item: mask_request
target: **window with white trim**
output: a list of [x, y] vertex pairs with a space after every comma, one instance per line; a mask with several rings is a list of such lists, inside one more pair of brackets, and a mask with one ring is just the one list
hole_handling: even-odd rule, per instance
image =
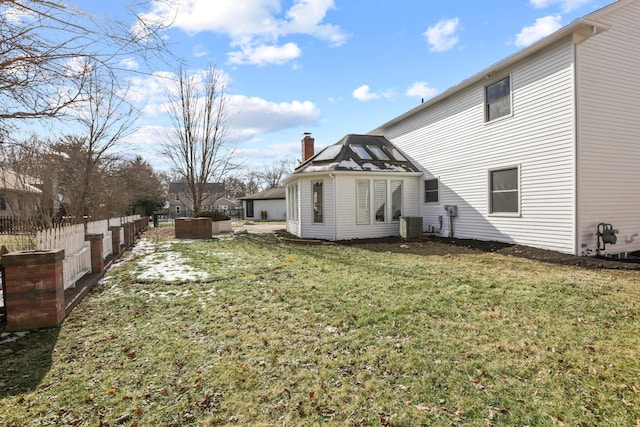
[[356, 180], [356, 224], [370, 224], [370, 180]]
[[498, 169], [489, 171], [489, 187], [490, 191], [489, 210], [491, 214], [498, 214], [502, 213], [513, 214], [518, 214], [520, 205], [519, 190], [519, 167], [512, 167], [510, 168]]
[[288, 211], [288, 220], [296, 222], [298, 219], [298, 183], [289, 185], [287, 190], [288, 192], [287, 197], [288, 207], [287, 205]]
[[402, 215], [403, 203], [403, 180], [391, 180], [391, 197], [392, 221], [398, 221]]
[[436, 177], [436, 179], [429, 179], [424, 181], [424, 203], [439, 203], [439, 181]]
[[319, 181], [312, 181], [312, 192], [313, 214], [313, 223], [323, 223], [323, 181], [321, 180]]
[[386, 222], [387, 190], [387, 180], [374, 180], [374, 204], [375, 222]]
[[488, 122], [504, 116], [507, 116], [511, 114], [511, 89], [510, 76], [508, 76], [485, 87], [485, 121]]

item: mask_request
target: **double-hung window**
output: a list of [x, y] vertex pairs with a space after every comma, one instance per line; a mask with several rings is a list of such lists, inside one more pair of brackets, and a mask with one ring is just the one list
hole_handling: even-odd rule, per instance
[[510, 76], [508, 76], [485, 87], [485, 121], [488, 122], [504, 116], [507, 116], [511, 114], [511, 85]]
[[489, 202], [491, 214], [517, 214], [520, 212], [519, 183], [519, 168], [516, 167], [502, 169], [490, 170], [489, 175], [490, 200]]
[[429, 179], [424, 181], [424, 203], [439, 203], [439, 188], [438, 179]]

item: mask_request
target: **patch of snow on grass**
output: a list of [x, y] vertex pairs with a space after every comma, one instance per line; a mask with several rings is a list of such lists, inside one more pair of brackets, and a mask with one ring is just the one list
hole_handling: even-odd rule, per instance
[[203, 280], [208, 278], [208, 273], [203, 271], [199, 271], [185, 263], [185, 259], [177, 252], [160, 252], [147, 255], [137, 262], [138, 268], [142, 268], [142, 272], [136, 278], [140, 280], [159, 280], [171, 282], [176, 281], [186, 281]]

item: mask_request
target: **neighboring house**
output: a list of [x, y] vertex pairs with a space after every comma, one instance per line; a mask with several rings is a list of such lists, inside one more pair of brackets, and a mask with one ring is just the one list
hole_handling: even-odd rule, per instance
[[215, 201], [213, 208], [214, 210], [226, 213], [230, 217], [233, 219], [242, 219], [242, 201], [233, 198], [222, 197]]
[[[411, 200], [418, 204], [415, 214], [423, 218], [423, 229], [439, 235], [522, 244], [578, 255], [594, 253], [600, 242], [599, 224], [610, 224], [619, 231], [616, 245], [607, 245], [606, 252], [612, 254], [640, 250], [640, 143], [640, 71], [640, 0], [620, 0], [577, 20], [527, 48], [509, 57], [373, 130], [370, 134], [384, 136], [420, 168], [424, 175], [417, 188], [405, 188], [405, 206], [413, 206]], [[353, 202], [336, 210], [339, 222], [350, 223], [356, 237], [370, 237], [369, 224], [358, 224]], [[312, 202], [304, 182], [300, 194], [300, 212], [310, 211]], [[356, 180], [344, 185], [337, 185], [335, 191], [355, 197]], [[323, 199], [349, 201], [349, 196], [331, 195], [331, 184], [323, 186]], [[287, 229], [299, 235], [312, 237], [307, 228], [297, 228], [290, 219]], [[289, 192], [297, 181], [287, 177]], [[455, 211], [444, 209], [455, 205]]]
[[0, 169], [0, 232], [5, 232], [10, 230], [22, 223], [26, 223], [38, 207], [42, 191], [36, 185], [37, 183], [35, 179], [27, 176], [17, 174], [8, 170]]
[[[183, 217], [193, 215], [193, 203], [186, 183], [170, 183], [168, 193], [169, 212], [171, 217]], [[221, 197], [224, 193], [225, 188], [223, 183], [207, 183], [205, 185], [201, 207], [201, 211], [213, 210], [215, 201]]]
[[213, 209], [218, 211], [225, 212], [231, 210], [238, 209], [242, 207], [242, 203], [240, 200], [226, 197], [221, 197], [214, 202]]
[[283, 181], [287, 186], [287, 231], [302, 237], [335, 240], [344, 240], [358, 238], [373, 238], [398, 234], [400, 216], [416, 216], [419, 212], [419, 203], [416, 195], [421, 182], [422, 172], [404, 156], [383, 136], [361, 135], [347, 135], [337, 143], [326, 148], [316, 156], [304, 159], [314, 151], [308, 147], [313, 144], [313, 139], [307, 136], [303, 141], [303, 163]]
[[279, 187], [266, 190], [247, 196], [241, 198], [244, 212], [244, 219], [257, 220], [285, 220], [286, 216], [286, 203], [285, 188]]

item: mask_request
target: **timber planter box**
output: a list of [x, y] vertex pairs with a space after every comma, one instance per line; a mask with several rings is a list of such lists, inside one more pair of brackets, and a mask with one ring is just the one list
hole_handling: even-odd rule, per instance
[[175, 238], [194, 239], [208, 239], [212, 238], [212, 218], [204, 217], [197, 218], [175, 218]]

